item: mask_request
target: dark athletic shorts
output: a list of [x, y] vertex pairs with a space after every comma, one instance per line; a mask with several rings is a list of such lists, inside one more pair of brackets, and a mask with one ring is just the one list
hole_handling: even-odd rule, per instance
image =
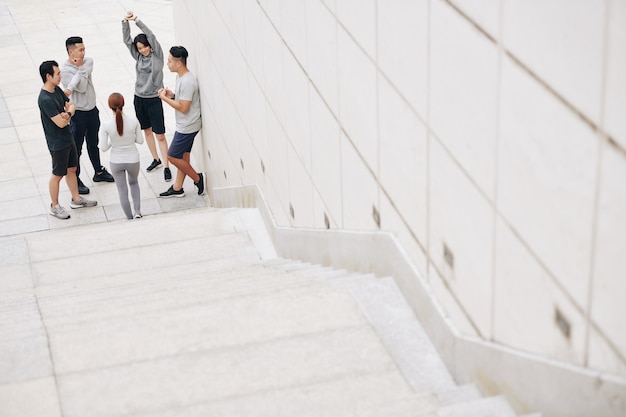
[[168, 150], [168, 155], [175, 158], [179, 159], [183, 158], [184, 153], [191, 152], [195, 137], [198, 132], [195, 132], [187, 134], [180, 133], [176, 131], [173, 138]]
[[141, 130], [152, 128], [153, 133], [158, 134], [165, 134], [164, 116], [161, 98], [156, 97], [154, 98], [142, 98], [135, 95], [134, 98], [134, 104], [136, 116], [140, 123]]
[[72, 145], [64, 149], [57, 151], [50, 151], [52, 158], [52, 174], [56, 176], [63, 176], [67, 175], [68, 168], [73, 167], [77, 167], [78, 163], [78, 156], [75, 144]]

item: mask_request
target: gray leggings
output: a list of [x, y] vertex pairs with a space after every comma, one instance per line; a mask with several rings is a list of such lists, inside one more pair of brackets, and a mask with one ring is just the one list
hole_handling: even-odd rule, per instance
[[[128, 193], [128, 187], [129, 185], [135, 213], [140, 213], [140, 190], [138, 182], [138, 177], [140, 166], [140, 162], [130, 163], [115, 163], [111, 162], [110, 165], [112, 177], [114, 177], [120, 200], [121, 205], [127, 219], [133, 219], [133, 212], [131, 211]], [[128, 183], [127, 180], [127, 174], [128, 176]]]

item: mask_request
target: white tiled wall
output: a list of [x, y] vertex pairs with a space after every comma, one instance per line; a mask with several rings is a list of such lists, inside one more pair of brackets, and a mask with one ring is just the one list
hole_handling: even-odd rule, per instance
[[[174, 3], [177, 41], [190, 49], [190, 67], [198, 74], [202, 90], [204, 128], [197, 158], [204, 163], [210, 187], [257, 184], [280, 226], [392, 232], [420, 271], [452, 321], [463, 332], [554, 359], [626, 375], [625, 305], [626, 209], [626, 3], [622, 0], [589, 1], [457, 0], [179, 0]], [[445, 261], [444, 244], [453, 256], [452, 266]]]

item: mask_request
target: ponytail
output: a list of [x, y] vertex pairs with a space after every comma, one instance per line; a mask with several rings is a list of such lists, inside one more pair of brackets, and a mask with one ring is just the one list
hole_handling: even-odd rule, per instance
[[109, 97], [108, 104], [111, 110], [115, 112], [115, 116], [117, 131], [120, 136], [122, 136], [124, 131], [122, 110], [124, 105], [124, 97], [119, 93], [112, 93]]
[[115, 109], [114, 109], [116, 114], [115, 115], [116, 125], [118, 134], [122, 137], [124, 129], [123, 123], [122, 110], [121, 108], [117, 108]]

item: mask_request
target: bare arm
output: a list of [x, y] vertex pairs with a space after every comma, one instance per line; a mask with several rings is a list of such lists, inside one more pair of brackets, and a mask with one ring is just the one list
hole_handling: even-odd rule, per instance
[[51, 117], [51, 120], [60, 128], [64, 128], [68, 126], [70, 122], [70, 116], [67, 112], [63, 112], [61, 113], [60, 113], [55, 116]]
[[159, 97], [162, 101], [166, 103], [176, 110], [186, 114], [189, 110], [192, 102], [189, 100], [182, 100], [176, 101], [175, 98], [174, 93], [170, 90], [166, 88], [159, 89]]

